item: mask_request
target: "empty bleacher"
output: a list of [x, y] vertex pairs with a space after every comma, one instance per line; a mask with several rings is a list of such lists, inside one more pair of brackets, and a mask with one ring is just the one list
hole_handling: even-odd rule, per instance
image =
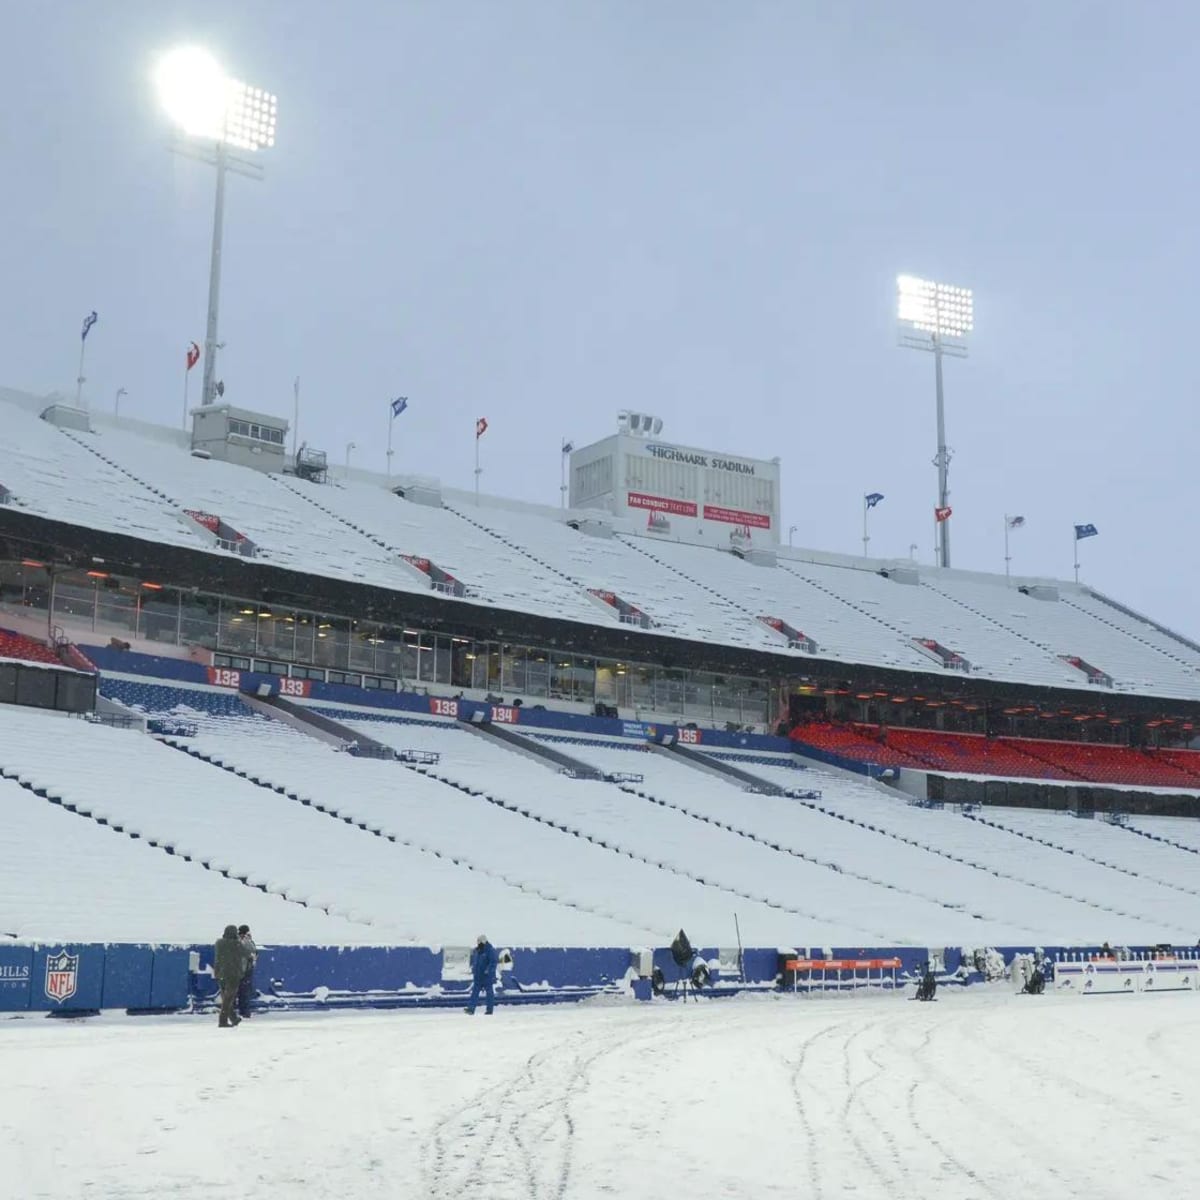
[[339, 916], [356, 928], [371, 928], [354, 939], [384, 944], [467, 939], [486, 913], [503, 914], [515, 934], [563, 939], [568, 927], [603, 945], [615, 936], [605, 923], [582, 913], [555, 925], [555, 912], [540, 899], [492, 877], [475, 875], [451, 860], [375, 836], [285, 794], [233, 776], [143, 734], [72, 721], [69, 726], [35, 712], [7, 708], [0, 713], [0, 772], [55, 794], [81, 812], [124, 829], [301, 906]]
[[44, 643], [11, 630], [0, 628], [0, 659], [8, 659], [26, 662], [62, 666], [57, 654]]
[[[378, 940], [378, 934], [366, 926], [297, 905], [244, 884], [137, 837], [76, 812], [8, 778], [0, 778], [0, 848], [6, 868], [0, 874], [0, 936], [82, 942], [107, 940], [209, 942], [230, 922], [248, 923], [272, 942], [295, 941], [318, 944], [365, 943]], [[39, 721], [56, 726], [67, 719], [42, 715]], [[4, 715], [0, 713], [0, 737], [9, 733]], [[70, 744], [72, 738], [60, 736], [59, 745]]]
[[1200, 752], [1181, 750], [1149, 750], [1092, 743], [1006, 737], [986, 738], [982, 735], [944, 732], [892, 726], [883, 731], [878, 726], [833, 724], [814, 722], [797, 726], [789, 735], [801, 748], [807, 745], [862, 762], [975, 775], [1200, 790]]
[[322, 485], [193, 457], [177, 431], [140, 426], [130, 429], [94, 415], [94, 433], [66, 432], [39, 420], [27, 397], [1, 393], [6, 435], [0, 450], [0, 479], [13, 509], [57, 521], [216, 554], [237, 552], [217, 544], [210, 532], [186, 516], [187, 510], [209, 513], [252, 541], [263, 562], [348, 582], [370, 584], [406, 594], [430, 589], [431, 581], [399, 556], [426, 558], [463, 584], [462, 598], [509, 609], [601, 627], [619, 623], [619, 615], [588, 597], [589, 589], [609, 591], [648, 616], [660, 633], [752, 651], [770, 650], [805, 657], [759, 623], [759, 616], [778, 617], [815, 642], [820, 658], [927, 672], [946, 670], [914, 646], [913, 638], [932, 638], [968, 659], [972, 676], [1083, 689], [1098, 686], [1062, 658], [1076, 655], [1112, 678], [1114, 690], [1200, 700], [1200, 650], [1079, 586], [1056, 584], [1058, 599], [1035, 599], [1004, 579], [959, 572], [923, 572], [917, 585], [882, 578], [886, 565], [780, 549], [777, 568], [752, 565], [729, 553], [637, 535], [626, 523], [614, 538], [588, 537], [568, 528], [559, 512], [445, 493], [447, 508], [408, 503], [380, 485], [339, 480]]

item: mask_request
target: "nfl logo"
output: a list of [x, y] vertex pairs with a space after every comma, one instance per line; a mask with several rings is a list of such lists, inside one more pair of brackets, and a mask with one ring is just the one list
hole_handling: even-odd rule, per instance
[[45, 994], [50, 999], [58, 1003], [64, 1002], [76, 994], [77, 986], [79, 955], [71, 955], [63, 949], [56, 954], [48, 955], [46, 962]]

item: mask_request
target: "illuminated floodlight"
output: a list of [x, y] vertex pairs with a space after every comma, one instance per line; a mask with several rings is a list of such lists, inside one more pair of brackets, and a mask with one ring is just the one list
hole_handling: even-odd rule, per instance
[[973, 295], [970, 289], [901, 274], [897, 279], [897, 315], [899, 344], [903, 347], [933, 352], [935, 360], [937, 451], [933, 461], [938, 473], [938, 488], [934, 514], [946, 514], [936, 517], [939, 566], [950, 567], [950, 538], [948, 470], [951, 455], [946, 443], [942, 356], [965, 358], [968, 352], [968, 341], [974, 326]]
[[943, 353], [958, 357], [966, 357], [967, 339], [973, 331], [973, 295], [971, 290], [902, 274], [897, 280], [897, 315], [901, 345], [911, 348], [933, 350], [938, 342]]
[[278, 103], [275, 95], [226, 75], [212, 55], [200, 47], [180, 47], [162, 56], [155, 74], [156, 86], [165, 111], [182, 132], [193, 137], [220, 142], [245, 150], [260, 150], [274, 145]]
[[[222, 393], [215, 378], [216, 354], [221, 345], [217, 337], [225, 180], [228, 171], [261, 180], [262, 165], [253, 159], [236, 156], [232, 151], [260, 151], [275, 146], [278, 103], [275, 95], [227, 75], [215, 58], [203, 47], [185, 46], [169, 51], [158, 61], [154, 76], [159, 99], [168, 116], [185, 137], [177, 140], [173, 149], [216, 166], [216, 192], [201, 405], [212, 405]], [[183, 424], [186, 429], [187, 405], [185, 388]]]

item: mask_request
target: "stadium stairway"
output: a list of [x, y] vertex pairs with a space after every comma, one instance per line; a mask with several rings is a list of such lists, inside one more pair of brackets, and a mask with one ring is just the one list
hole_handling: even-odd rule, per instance
[[560, 577], [582, 591], [586, 591], [586, 586], [582, 581], [558, 569], [535, 554], [525, 546], [517, 543], [504, 535], [473, 519], [465, 513], [448, 504], [444, 504], [445, 510], [503, 544], [519, 555], [534, 562], [546, 572]]
[[270, 480], [288, 492], [304, 501], [354, 532], [365, 538], [376, 546], [398, 556], [402, 551], [366, 529], [315, 499], [310, 493], [314, 489], [293, 486], [290, 482], [273, 475], [268, 475]]
[[707, 593], [724, 605], [731, 607], [746, 616], [752, 622], [757, 623], [761, 614], [755, 612], [692, 575], [666, 562], [643, 546], [638, 544], [638, 540], [628, 537], [617, 537], [621, 543], [657, 564], [663, 569], [685, 580], [693, 586]]
[[995, 618], [947, 591], [944, 591], [923, 579], [919, 585], [926, 588], [968, 612], [979, 619], [1020, 639], [1043, 654], [1055, 657], [1054, 652], [1050, 646], [1035, 639], [1018, 629]]
[[1140, 915], [1109, 904], [1100, 903], [1085, 896], [1052, 885], [1042, 880], [1027, 879], [998, 869], [993, 865], [963, 855], [959, 855], [909, 836], [826, 806], [820, 802], [797, 799], [797, 802], [828, 816], [855, 825], [884, 837], [922, 850], [936, 856], [973, 868], [1014, 883], [1082, 904], [1100, 911], [1135, 920], [1141, 919]]
[[475, 735], [489, 738], [506, 748], [533, 760], [553, 770], [565, 773], [574, 778], [593, 780], [603, 780], [603, 773], [584, 761], [536, 740], [524, 736], [491, 721], [477, 723], [462, 718], [460, 722], [464, 728]]
[[143, 479], [121, 463], [109, 457], [87, 440], [78, 436], [70, 430], [59, 426], [59, 431], [82, 448], [156, 497], [164, 501], [170, 506], [182, 511], [184, 505], [180, 501]]
[[968, 812], [963, 814], [966, 818], [1005, 832], [1028, 841], [1037, 843], [1131, 877], [1148, 879], [1157, 885], [1175, 891], [1195, 896], [1200, 896], [1200, 889], [1186, 887], [1157, 876], [1153, 876], [1085, 852], [1080, 849], [1063, 844], [1014, 827], [993, 816], [986, 816]]
[[[659, 894], [650, 906], [666, 904], [668, 910], [695, 911], [695, 902], [703, 890], [708, 920], [723, 919], [729, 895], [789, 918], [804, 918], [818, 927], [812, 933], [817, 944], [839, 944], [828, 939], [841, 929], [855, 929], [859, 936], [884, 938], [884, 931], [856, 926], [849, 922], [842, 926], [829, 918], [773, 897], [733, 886], [681, 864], [659, 859], [540, 811], [526, 804], [496, 794], [491, 788], [475, 786], [426, 763], [411, 764], [400, 758], [394, 766], [412, 772], [440, 788], [452, 789], [473, 803], [481, 803], [521, 819], [513, 829], [525, 823], [538, 829], [537, 835], [516, 833], [517, 840], [524, 840], [542, 856], [569, 861], [587, 874], [590, 890], [584, 889], [590, 900], [573, 899], [542, 887], [539, 894], [578, 911], [628, 925], [647, 923], [628, 914], [612, 914], [593, 886], [603, 872], [617, 881], [618, 893], [636, 898], [634, 910], [649, 903], [642, 892], [657, 878], [673, 878], [683, 883]], [[320, 801], [324, 809], [353, 825], [361, 823], [360, 814], [372, 806], [359, 800], [351, 776], [346, 776], [344, 790], [325, 787]], [[407, 818], [392, 805], [373, 808], [376, 815], [367, 823], [398, 832]], [[259, 769], [247, 770], [239, 764], [231, 764], [222, 751], [212, 751], [206, 757], [240, 767], [236, 773], [264, 778]], [[582, 844], [601, 852], [601, 858], [581, 856], [572, 849]], [[270, 786], [292, 767], [282, 763], [265, 780]], [[360, 765], [373, 769], [392, 769], [394, 764], [365, 760]], [[442, 724], [443, 731], [466, 738], [462, 726]], [[242, 747], [242, 763], [252, 762], [253, 748]], [[430, 850], [443, 858], [449, 858], [444, 837], [441, 850]], [[505, 849], [490, 844], [487, 853], [504, 855]], [[591, 787], [604, 786], [586, 780], [569, 786]], [[361, 761], [349, 757], [345, 765], [355, 770]], [[513, 836], [501, 839], [512, 853]], [[614, 860], [611, 867], [602, 867], [605, 858]], [[513, 882], [513, 886], [529, 888], [527, 882]], [[468, 817], [467, 822], [474, 828], [478, 818]], [[385, 722], [404, 727], [412, 722]], [[784, 928], [777, 927], [777, 936], [784, 936]], [[446, 805], [430, 796], [440, 809]], [[565, 845], [555, 846], [565, 834]]]
[[[1099, 622], [1124, 637], [1134, 641], [1143, 647], [1169, 658], [1178, 664], [1189, 670], [1194, 669], [1194, 664], [1181, 656], [1169, 652], [1153, 642], [1134, 633], [1128, 628], [1115, 622], [1072, 601], [1066, 594], [1060, 596], [1060, 602], [1084, 616]], [[1177, 638], [1178, 634], [1169, 636]]]
[[[223, 760], [220, 756], [197, 749], [185, 740], [164, 735], [157, 740], [194, 758], [244, 779], [257, 786], [287, 797], [291, 800], [383, 840], [404, 846], [421, 854], [448, 861], [454, 865], [492, 879], [549, 903], [575, 909], [581, 908], [573, 901], [479, 863], [459, 853], [449, 854], [349, 813], [339, 803], [303, 795], [262, 773], [256, 773]], [[591, 908], [592, 913], [616, 921], [622, 921], [620, 915]], [[348, 730], [352, 738], [357, 735]], [[398, 762], [397, 766], [409, 766]]]
[[1200, 855], [1200, 848], [1152, 832], [1138, 827], [1130, 823], [1113, 826], [1128, 833], [1196, 855]]
[[882, 618], [877, 614], [834, 591], [816, 580], [809, 578], [790, 568], [786, 563], [781, 561], [778, 565], [779, 569], [825, 594], [873, 622], [886, 628], [897, 636], [902, 643], [911, 644], [911, 638], [903, 629]]
[[272, 709], [291, 718], [289, 724], [307, 726], [326, 735], [326, 741], [331, 737], [345, 745], [355, 744], [359, 749], [375, 757], [390, 758], [395, 756], [394, 751], [382, 743], [351, 729], [316, 710], [276, 695], [263, 697], [249, 696], [243, 697], [258, 711], [269, 716]]
[[[695, 811], [686, 805], [669, 801], [629, 784], [619, 784], [620, 790], [651, 803], [765, 846], [776, 852], [784, 854], [862, 882], [935, 904], [952, 911], [959, 912], [964, 910], [964, 906], [933, 894], [906, 887], [856, 870], [843, 863], [823, 859], [814, 854], [769, 838], [707, 814]], [[970, 916], [980, 921], [994, 919], [978, 912], [970, 912]], [[782, 788], [768, 794], [785, 795]]]
[[[669, 746], [653, 745], [649, 747], [653, 752], [667, 755], [695, 770], [717, 775], [744, 789], [770, 795], [784, 795], [785, 791], [782, 787], [760, 776], [754, 774], [725, 760], [703, 755], [675, 743]], [[813, 793], [810, 798], [819, 799], [820, 793]]]

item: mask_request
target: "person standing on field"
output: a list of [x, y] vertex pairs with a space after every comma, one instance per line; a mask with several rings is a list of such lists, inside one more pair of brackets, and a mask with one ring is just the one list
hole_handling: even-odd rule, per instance
[[465, 1011], [470, 1015], [474, 1014], [480, 992], [484, 992], [486, 996], [486, 1015], [492, 1015], [494, 1004], [494, 983], [497, 966], [497, 953], [484, 934], [480, 934], [477, 939], [477, 943], [470, 956], [473, 984], [469, 1004]]
[[238, 936], [237, 926], [231, 924], [226, 926], [222, 936], [214, 945], [214, 975], [220, 989], [220, 1003], [219, 1028], [235, 1027], [241, 1021], [235, 1011], [239, 987], [248, 963], [248, 955]]
[[238, 989], [237, 998], [237, 1009], [241, 1018], [251, 1017], [251, 1002], [256, 993], [254, 986], [254, 974], [258, 951], [248, 926], [244, 924], [238, 927], [239, 940], [247, 956], [247, 964]]

